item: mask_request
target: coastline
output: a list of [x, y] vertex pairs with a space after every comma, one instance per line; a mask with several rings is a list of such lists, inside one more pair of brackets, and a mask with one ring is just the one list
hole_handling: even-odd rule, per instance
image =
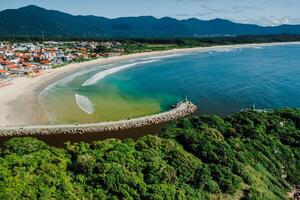
[[159, 51], [140, 53], [106, 58], [102, 58], [90, 61], [79, 63], [72, 63], [60, 68], [48, 70], [43, 72], [43, 75], [33, 78], [25, 77], [17, 78], [12, 81], [13, 84], [0, 88], [0, 104], [1, 108], [0, 117], [0, 127], [12, 126], [37, 125], [43, 125], [48, 123], [48, 114], [44, 111], [39, 99], [39, 94], [48, 86], [54, 83], [58, 80], [67, 76], [77, 71], [83, 70], [85, 68], [107, 64], [114, 62], [130, 59], [149, 56], [153, 56], [170, 55], [180, 53], [204, 52], [231, 49], [272, 46], [285, 45], [300, 44], [300, 42], [284, 42], [280, 43], [272, 43], [252, 44], [230, 45], [223, 46], [201, 47], [194, 48], [176, 49], [164, 51]]

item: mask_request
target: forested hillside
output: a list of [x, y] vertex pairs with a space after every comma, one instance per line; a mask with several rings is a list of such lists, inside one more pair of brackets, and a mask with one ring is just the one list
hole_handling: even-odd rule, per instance
[[67, 144], [65, 148], [61, 149], [49, 146], [42, 142], [32, 138], [15, 138], [5, 143], [0, 152], [0, 199], [220, 199], [263, 199], [267, 200], [286, 199], [292, 185], [299, 184], [300, 178], [300, 110], [282, 110], [268, 112], [244, 111], [233, 115], [225, 119], [214, 116], [196, 116], [180, 120], [168, 125], [160, 136], [147, 136], [135, 141], [129, 139], [124, 141], [113, 139], [95, 142], [91, 144], [84, 143], [76, 144]]
[[169, 17], [157, 18], [151, 16], [129, 17], [124, 17], [112, 19], [95, 16], [77, 16], [58, 11], [45, 9], [34, 5], [31, 5], [17, 9], [9, 9], [0, 11], [0, 36], [6, 36], [10, 37], [15, 36], [32, 37], [30, 36], [40, 37], [43, 35], [46, 37], [57, 37], [61, 38], [68, 37], [91, 38], [143, 38], [156, 37], [160, 38], [179, 37], [192, 37], [215, 36], [257, 35], [288, 34], [300, 34], [300, 25], [285, 25], [266, 27], [250, 24], [242, 24], [223, 19], [203, 20], [193, 18], [181, 20]]

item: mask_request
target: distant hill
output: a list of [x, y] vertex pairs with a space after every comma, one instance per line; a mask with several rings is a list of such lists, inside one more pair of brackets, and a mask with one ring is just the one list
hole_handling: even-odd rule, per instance
[[184, 20], [179, 20], [172, 18], [166, 17], [158, 19], [152, 16], [130, 17], [126, 17], [111, 19], [94, 16], [76, 16], [61, 12], [30, 5], [22, 8], [5, 10], [0, 12], [0, 36], [41, 36], [42, 30], [46, 37], [134, 37], [140, 38], [149, 37], [190, 37], [213, 36], [236, 35], [257, 35], [280, 34], [300, 34], [300, 25], [283, 25], [275, 27], [263, 27], [256, 25], [234, 23], [228, 20], [220, 19], [208, 20], [206, 21], [193, 18]]

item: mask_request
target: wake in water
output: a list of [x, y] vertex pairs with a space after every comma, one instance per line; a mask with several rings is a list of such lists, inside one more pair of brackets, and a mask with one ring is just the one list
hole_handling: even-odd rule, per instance
[[76, 102], [79, 108], [86, 113], [90, 115], [94, 113], [95, 111], [92, 103], [89, 99], [88, 97], [81, 95], [75, 94], [75, 96]]
[[158, 59], [154, 59], [150, 60], [139, 62], [128, 64], [121, 66], [113, 68], [103, 71], [100, 72], [96, 74], [82, 84], [82, 87], [91, 85], [95, 84], [100, 80], [106, 77], [107, 76], [122, 70], [139, 65], [149, 63], [156, 62], [160, 60]]

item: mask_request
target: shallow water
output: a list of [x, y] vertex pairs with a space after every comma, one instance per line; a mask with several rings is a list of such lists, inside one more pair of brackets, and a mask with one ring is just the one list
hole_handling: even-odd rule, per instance
[[[227, 49], [226, 51], [196, 52], [185, 55], [177, 55], [163, 58], [157, 57], [153, 58], [142, 58], [90, 68], [59, 82], [42, 95], [41, 99], [51, 119], [51, 123], [83, 123], [101, 121], [107, 121], [137, 117], [152, 114], [166, 110], [179, 100], [187, 97], [199, 106], [199, 113], [224, 115], [251, 107], [254, 101], [258, 108], [269, 108], [300, 107], [300, 45], [286, 45], [259, 48]], [[114, 73], [108, 73], [104, 76], [97, 74], [113, 67], [120, 70], [113, 70]], [[83, 102], [76, 102], [75, 94], [80, 95]], [[96, 73], [101, 79], [97, 80]], [[95, 112], [89, 114], [91, 110]]]

